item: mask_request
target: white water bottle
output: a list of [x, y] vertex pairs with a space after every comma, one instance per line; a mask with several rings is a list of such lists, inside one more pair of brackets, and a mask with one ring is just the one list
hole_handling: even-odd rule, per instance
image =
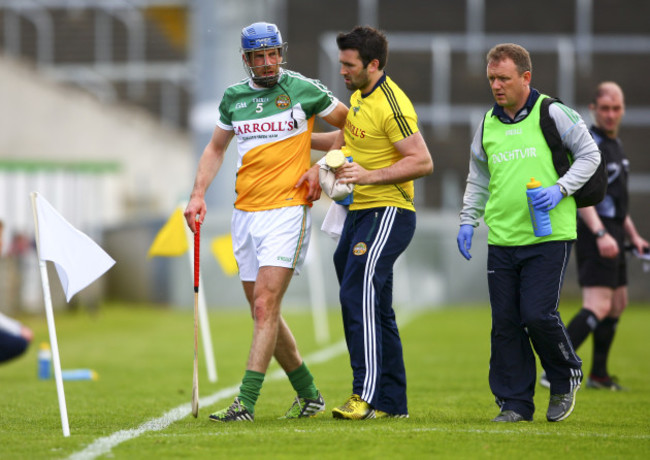
[[38, 379], [47, 379], [51, 378], [51, 374], [52, 354], [49, 344], [46, 342], [41, 342], [38, 353]]

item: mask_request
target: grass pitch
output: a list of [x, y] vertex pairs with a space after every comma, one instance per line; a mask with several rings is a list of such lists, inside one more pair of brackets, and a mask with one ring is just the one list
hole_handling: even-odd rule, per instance
[[[201, 408], [197, 420], [190, 415], [193, 344], [193, 313], [145, 306], [106, 304], [94, 316], [84, 312], [55, 314], [62, 368], [91, 368], [99, 372], [99, 381], [64, 381], [71, 436], [63, 438], [54, 380], [41, 381], [36, 378], [37, 344], [48, 339], [45, 317], [22, 318], [35, 332], [35, 339], [26, 356], [0, 366], [0, 457], [4, 459], [121, 458], [379, 458], [650, 458], [650, 362], [646, 348], [647, 329], [650, 322], [650, 305], [631, 305], [621, 319], [609, 368], [630, 391], [617, 393], [583, 388], [578, 392], [576, 410], [568, 420], [554, 424], [545, 421], [548, 390], [537, 386], [535, 419], [533, 423], [496, 424], [489, 421], [499, 412], [487, 385], [490, 317], [488, 307], [453, 307], [416, 313], [409, 321], [406, 312], [398, 311], [407, 369], [410, 419], [398, 420], [341, 421], [332, 419], [329, 409], [344, 402], [350, 393], [352, 376], [344, 347], [331, 346], [343, 340], [339, 313], [330, 311], [331, 345], [319, 346], [314, 342], [312, 320], [308, 312], [287, 312], [285, 316], [297, 339], [308, 364], [328, 405], [328, 412], [313, 419], [288, 421], [277, 420], [290, 406], [294, 396], [287, 379], [272, 377], [279, 367], [273, 362], [256, 408], [255, 423], [219, 424], [208, 421], [208, 414], [229, 404], [243, 374], [253, 327], [247, 310], [209, 312], [219, 379], [217, 383], [208, 382], [201, 347], [199, 351]], [[590, 368], [591, 342], [586, 342], [579, 351], [586, 373]], [[580, 305], [566, 301], [560, 310], [566, 323]], [[323, 348], [332, 353], [313, 355]]]

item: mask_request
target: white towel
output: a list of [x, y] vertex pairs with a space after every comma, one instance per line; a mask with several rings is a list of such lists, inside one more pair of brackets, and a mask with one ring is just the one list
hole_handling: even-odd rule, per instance
[[331, 169], [325, 162], [325, 156], [318, 163], [320, 167], [319, 172], [319, 181], [323, 192], [333, 200], [337, 201], [346, 198], [354, 189], [354, 184], [342, 184], [335, 176], [335, 170]]
[[332, 202], [322, 223], [321, 230], [336, 241], [338, 241], [342, 233], [343, 227], [348, 211], [348, 207], [339, 204], [335, 202]]

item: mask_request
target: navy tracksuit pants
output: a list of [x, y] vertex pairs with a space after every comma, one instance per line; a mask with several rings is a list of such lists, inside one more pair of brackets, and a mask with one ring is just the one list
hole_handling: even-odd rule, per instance
[[393, 266], [399, 255], [406, 249], [414, 234], [416, 221], [415, 212], [394, 207], [382, 207], [348, 212], [341, 237], [334, 255], [334, 263], [340, 287], [340, 298], [345, 335], [353, 374], [353, 393], [358, 395], [376, 409], [392, 414], [408, 414], [406, 392], [406, 379], [401, 342], [392, 306]]
[[8, 361], [22, 354], [27, 349], [29, 342], [24, 337], [11, 334], [5, 331], [0, 330], [0, 362]]
[[560, 292], [572, 245], [571, 241], [554, 241], [534, 245], [506, 247], [490, 245], [488, 249], [487, 272], [492, 316], [491, 349], [489, 379], [490, 387], [501, 410], [513, 410], [526, 418], [532, 418], [535, 409], [533, 399], [536, 380], [536, 364], [533, 347], [537, 353], [551, 385], [551, 394], [567, 394], [582, 380], [581, 361], [576, 354], [558, 311]]

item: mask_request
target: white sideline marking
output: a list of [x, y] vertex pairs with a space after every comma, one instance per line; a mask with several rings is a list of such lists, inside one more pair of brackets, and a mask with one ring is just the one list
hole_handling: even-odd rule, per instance
[[[358, 427], [355, 423], [354, 432], [379, 432], [384, 433], [388, 431], [392, 433], [414, 433], [429, 432], [452, 433], [485, 434], [493, 435], [506, 434], [504, 435], [521, 434], [537, 436], [583, 438], [594, 437], [618, 440], [627, 439], [642, 440], [646, 440], [650, 439], [650, 435], [632, 435], [590, 432], [569, 433], [565, 432], [528, 431], [526, 426], [522, 426], [522, 430], [500, 429], [496, 428], [490, 429], [481, 429], [446, 427], [396, 428], [392, 425], [392, 421], [381, 422], [374, 423], [369, 422], [371, 426]], [[207, 435], [223, 437], [240, 435], [240, 433], [233, 431], [214, 431]], [[325, 431], [319, 428], [306, 430], [293, 428], [293, 432], [298, 433], [311, 433]], [[161, 433], [157, 437], [187, 437], [189, 434]], [[279, 433], [286, 433], [288, 428], [284, 427], [273, 428], [267, 429], [267, 433], [271, 433], [275, 431]], [[337, 424], [346, 426], [340, 429], [347, 429], [348, 424]], [[327, 431], [330, 432], [331, 428], [330, 426]], [[398, 423], [409, 423], [407, 422], [395, 422]]]
[[[185, 417], [191, 413], [191, 403], [187, 403], [170, 410], [162, 416], [148, 421], [133, 429], [119, 431], [105, 437], [97, 439], [83, 450], [72, 454], [68, 459], [72, 460], [90, 460], [109, 453], [113, 447], [150, 431], [161, 431], [173, 423]], [[347, 351], [345, 341], [343, 340], [305, 357], [305, 362], [312, 364], [325, 362]], [[223, 399], [231, 398], [239, 393], [239, 384], [221, 390], [213, 394], [200, 399], [200, 406], [209, 406]], [[277, 380], [286, 376], [285, 372], [280, 368], [268, 375], [264, 380]]]

